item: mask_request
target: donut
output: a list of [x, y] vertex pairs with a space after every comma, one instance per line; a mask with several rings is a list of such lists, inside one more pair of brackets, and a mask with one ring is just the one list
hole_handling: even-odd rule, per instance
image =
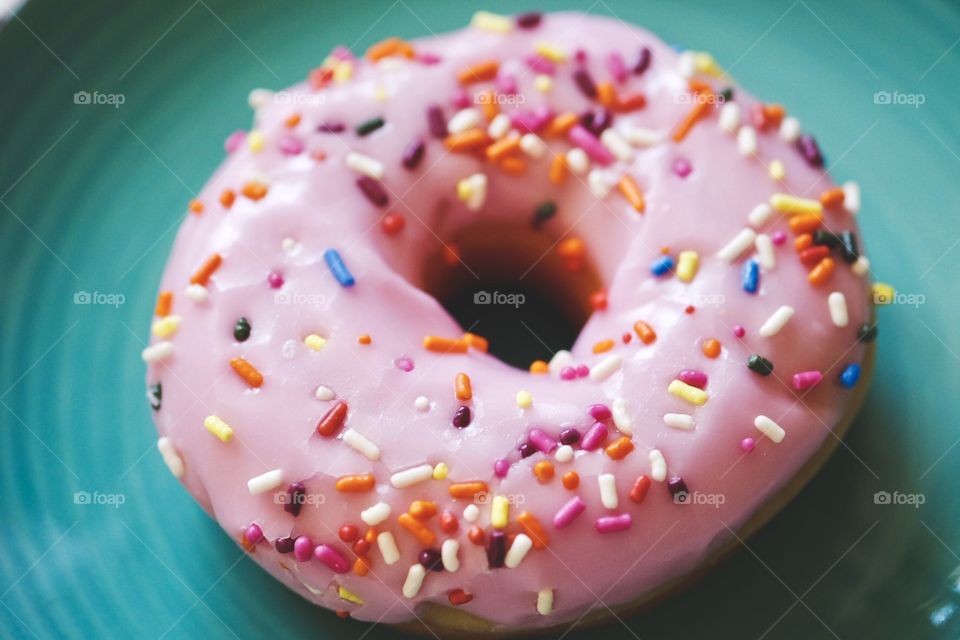
[[[146, 360], [147, 388], [163, 460], [192, 496], [259, 565], [299, 595], [343, 616], [447, 634], [496, 635], [590, 623], [653, 603], [687, 584], [779, 509], [835, 447], [864, 396], [876, 333], [870, 268], [857, 232], [858, 186], [832, 182], [817, 142], [783, 106], [757, 100], [736, 86], [708, 53], [669, 48], [652, 34], [612, 19], [567, 13], [505, 16], [479, 12], [463, 31], [419, 41], [387, 39], [359, 55], [338, 47], [300, 84], [281, 92], [253, 90], [254, 125], [227, 138], [225, 161], [189, 206], [161, 281]], [[516, 284], [535, 271], [539, 289], [584, 323], [574, 343], [517, 368], [480, 329], [456, 321], [441, 303], [451, 288], [467, 292], [511, 322], [512, 292], [478, 290], [491, 277]], [[517, 342], [539, 339], [515, 326]]]

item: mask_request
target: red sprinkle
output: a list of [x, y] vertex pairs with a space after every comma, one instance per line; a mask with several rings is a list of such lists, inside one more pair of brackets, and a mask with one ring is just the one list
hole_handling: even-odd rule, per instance
[[635, 482], [629, 493], [630, 499], [637, 504], [642, 503], [646, 496], [651, 485], [651, 479], [645, 475], [640, 475]]
[[334, 435], [343, 424], [347, 415], [348, 407], [347, 403], [343, 401], [338, 401], [319, 421], [316, 428], [317, 432], [322, 436], [329, 437]]

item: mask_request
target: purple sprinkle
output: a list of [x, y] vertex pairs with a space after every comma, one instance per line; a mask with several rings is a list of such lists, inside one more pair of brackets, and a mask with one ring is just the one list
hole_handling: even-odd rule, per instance
[[556, 65], [548, 59], [537, 54], [529, 54], [523, 60], [534, 73], [552, 76], [556, 74]]
[[437, 64], [442, 61], [442, 57], [438, 54], [432, 53], [423, 53], [418, 56], [418, 60], [423, 64], [428, 65], [428, 66]]
[[[505, 459], [502, 458], [495, 461], [494, 466], [494, 473], [498, 478], [502, 478], [506, 477], [510, 466], [509, 462]], [[521, 454], [523, 453], [521, 449]]]
[[540, 451], [544, 453], [548, 453], [558, 446], [555, 439], [542, 430], [537, 428], [532, 428], [528, 433], [528, 441], [536, 447]]
[[487, 550], [488, 564], [490, 569], [503, 567], [506, 554], [506, 534], [502, 531], [494, 531], [490, 533], [489, 542], [489, 546]]
[[708, 379], [707, 375], [703, 372], [698, 370], [682, 370], [678, 375], [677, 379], [689, 385], [703, 390], [707, 385]]
[[778, 230], [779, 231], [774, 231], [771, 235], [773, 243], [778, 246], [784, 245], [787, 239], [787, 235], [785, 232]]
[[293, 551], [295, 559], [299, 562], [308, 562], [313, 556], [314, 545], [309, 537], [305, 535], [303, 535], [296, 538]]
[[577, 373], [575, 368], [570, 366], [564, 366], [560, 372], [560, 378], [563, 380], [572, 380], [577, 377]]
[[576, 371], [578, 377], [581, 378], [588, 377], [590, 370], [588, 366], [583, 364], [577, 366]]
[[384, 207], [388, 201], [388, 197], [384, 189], [378, 181], [368, 176], [361, 176], [356, 181], [357, 185], [370, 202], [377, 206]]
[[329, 57], [341, 61], [348, 61], [356, 59], [354, 55], [350, 50], [350, 49], [343, 45], [337, 45], [331, 52]]
[[580, 116], [580, 123], [593, 134], [598, 137], [608, 128], [612, 125], [613, 120], [613, 116], [611, 112], [605, 108], [601, 107], [596, 109], [585, 112]]
[[527, 441], [521, 444], [518, 448], [521, 458], [525, 458], [529, 457], [533, 455], [538, 451], [536, 447], [531, 443]]
[[407, 356], [402, 356], [395, 359], [394, 363], [397, 368], [405, 372], [411, 372], [414, 368], [414, 363], [413, 359]]
[[579, 48], [574, 51], [574, 61], [579, 64], [585, 64], [588, 60], [588, 55], [585, 49]]
[[572, 126], [569, 135], [571, 143], [583, 149], [590, 158], [602, 166], [606, 166], [613, 163], [615, 159], [613, 155], [607, 150], [596, 136], [580, 124]]
[[824, 159], [815, 138], [811, 135], [803, 133], [797, 141], [797, 147], [803, 157], [811, 167], [822, 167], [824, 163]]
[[753, 450], [756, 444], [754, 438], [750, 437], [746, 437], [740, 441], [740, 448], [744, 453], [748, 453]]
[[626, 513], [614, 516], [606, 516], [598, 518], [595, 522], [595, 527], [598, 532], [602, 534], [618, 532], [628, 530], [632, 524], [632, 519], [629, 513]]
[[425, 145], [423, 141], [419, 139], [415, 139], [409, 143], [403, 152], [402, 159], [403, 166], [408, 169], [415, 169], [423, 159], [425, 151]]
[[291, 135], [284, 135], [279, 141], [279, 150], [285, 155], [291, 156], [300, 154], [304, 148], [304, 144], [298, 137]]
[[588, 98], [595, 99], [597, 95], [597, 88], [595, 82], [587, 69], [580, 67], [574, 71], [573, 76], [575, 83], [582, 93]]
[[275, 548], [278, 553], [285, 554], [290, 553], [294, 551], [295, 542], [293, 538], [289, 536], [284, 536], [286, 537], [277, 538], [274, 543]]
[[578, 429], [572, 428], [568, 428], [561, 431], [559, 435], [559, 440], [561, 444], [568, 445], [573, 445], [580, 441], [581, 435]]
[[667, 484], [668, 488], [671, 493], [676, 504], [682, 504], [688, 502], [689, 498], [689, 490], [684, 480], [678, 475], [669, 477]]
[[744, 327], [740, 325], [736, 325], [733, 329], [733, 332], [736, 337], [741, 338], [745, 335], [746, 332]]
[[271, 288], [276, 289], [280, 288], [284, 283], [284, 279], [281, 273], [275, 271], [271, 271], [268, 275], [267, 279], [268, 283]]
[[333, 547], [326, 544], [321, 544], [316, 546], [314, 553], [314, 557], [336, 573], [340, 574], [347, 573], [350, 567], [349, 561], [338, 551]]
[[602, 421], [610, 419], [612, 415], [611, 411], [607, 405], [603, 404], [594, 404], [589, 407], [588, 412], [595, 421]]
[[441, 553], [433, 549], [423, 549], [418, 556], [418, 561], [422, 566], [431, 571], [443, 571], [442, 558]]
[[519, 14], [516, 18], [516, 23], [519, 28], [524, 29], [531, 29], [537, 27], [541, 22], [542, 18], [542, 14], [537, 12], [526, 12], [528, 13]]
[[649, 67], [652, 59], [652, 55], [651, 50], [647, 47], [643, 47], [640, 52], [638, 59], [634, 66], [633, 71], [634, 74], [639, 75], [643, 74]]
[[464, 428], [470, 425], [472, 418], [472, 416], [470, 408], [464, 405], [460, 405], [457, 409], [452, 420], [453, 426], [457, 428]]
[[251, 523], [245, 530], [244, 534], [244, 538], [248, 545], [255, 545], [263, 539], [263, 533], [261, 527], [255, 523]]
[[588, 451], [597, 449], [606, 440], [608, 433], [608, 429], [606, 425], [601, 422], [596, 422], [587, 432], [583, 437], [581, 441], [581, 448]]
[[448, 135], [448, 131], [445, 119], [441, 107], [437, 105], [430, 105], [427, 110], [427, 118], [429, 130], [433, 137], [442, 139]]
[[692, 165], [686, 158], [678, 157], [673, 162], [672, 168], [676, 175], [682, 178], [686, 178], [692, 171]]
[[454, 91], [450, 99], [452, 106], [458, 109], [463, 109], [469, 107], [472, 102], [470, 94], [464, 89], [459, 88]]
[[287, 491], [287, 500], [283, 507], [285, 511], [296, 517], [300, 514], [306, 497], [306, 489], [305, 485], [299, 482], [294, 482], [289, 485]]
[[224, 148], [227, 153], [232, 153], [241, 147], [246, 139], [247, 135], [247, 132], [242, 130], [237, 130], [230, 134], [224, 141]]
[[327, 123], [321, 123], [316, 127], [316, 131], [320, 133], [342, 133], [345, 129], [345, 125], [340, 122], [329, 122]]
[[557, 512], [554, 517], [554, 525], [557, 529], [561, 529], [567, 526], [586, 509], [586, 504], [579, 496], [575, 496], [562, 506]]
[[628, 72], [625, 62], [621, 54], [617, 52], [612, 52], [607, 58], [607, 68], [618, 84], [622, 84], [627, 80]]

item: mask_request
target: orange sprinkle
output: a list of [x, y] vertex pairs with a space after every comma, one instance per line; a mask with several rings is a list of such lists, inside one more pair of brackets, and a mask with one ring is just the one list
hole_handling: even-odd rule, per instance
[[821, 221], [819, 214], [807, 213], [793, 216], [789, 221], [789, 225], [792, 232], [797, 235], [810, 233], [819, 228]]
[[509, 175], [520, 176], [526, 172], [527, 165], [523, 159], [515, 157], [505, 157], [498, 163], [501, 170]]
[[373, 474], [365, 474], [349, 475], [338, 478], [335, 484], [335, 489], [340, 492], [351, 492], [351, 493], [368, 491], [373, 489], [375, 485], [375, 478]]
[[532, 374], [546, 374], [549, 370], [549, 366], [547, 362], [542, 360], [537, 360], [530, 364], [529, 372]]
[[820, 196], [820, 202], [824, 208], [829, 208], [838, 207], [842, 205], [844, 201], [845, 195], [842, 188], [837, 187], [824, 191]]
[[534, 465], [533, 472], [537, 479], [541, 482], [546, 483], [553, 479], [555, 471], [553, 463], [548, 460], [543, 460], [538, 462]]
[[204, 210], [204, 206], [202, 202], [196, 199], [192, 199], [189, 204], [190, 211], [196, 214], [201, 214]]
[[363, 540], [369, 545], [373, 545], [376, 541], [379, 531], [374, 527], [372, 527], [367, 529], [364, 533]]
[[455, 483], [450, 485], [448, 488], [449, 495], [454, 498], [471, 498], [480, 493], [486, 493], [488, 489], [487, 483], [480, 481], [470, 481], [472, 482]]
[[645, 209], [645, 203], [643, 195], [635, 180], [630, 175], [626, 175], [618, 182], [618, 187], [631, 206], [639, 213], [643, 213]]
[[604, 353], [611, 350], [615, 346], [615, 342], [611, 339], [607, 339], [598, 342], [593, 345], [592, 350], [594, 354]]
[[221, 257], [217, 252], [210, 256], [190, 278], [190, 283], [195, 284], [206, 285], [212, 275], [219, 267], [222, 261]]
[[619, 112], [632, 112], [644, 108], [646, 105], [646, 99], [644, 94], [636, 93], [618, 100], [614, 107], [615, 110]]
[[794, 245], [797, 252], [801, 252], [811, 247], [813, 242], [812, 234], [806, 233], [797, 237], [794, 242]]
[[476, 101], [479, 102], [484, 119], [489, 123], [499, 112], [499, 108], [496, 99], [495, 93], [491, 90], [487, 90], [478, 95]]
[[227, 209], [231, 208], [235, 200], [236, 196], [234, 191], [230, 189], [226, 189], [220, 194], [219, 200], [222, 206]]
[[455, 395], [457, 399], [467, 401], [472, 399], [472, 387], [470, 378], [467, 374], [462, 372], [455, 375]]
[[551, 183], [559, 185], [565, 182], [568, 172], [566, 161], [562, 155], [558, 154], [553, 157], [550, 165], [548, 177]]
[[607, 455], [614, 460], [619, 460], [625, 457], [634, 450], [634, 445], [628, 436], [622, 436], [605, 448]]
[[694, 125], [708, 113], [711, 108], [711, 103], [707, 100], [698, 100], [693, 107], [681, 121], [673, 133], [672, 137], [675, 142], [681, 142], [692, 129]]
[[468, 346], [468, 342], [462, 339], [451, 339], [434, 336], [425, 336], [423, 342], [423, 346], [429, 351], [439, 353], [466, 353]]
[[701, 346], [703, 352], [706, 357], [713, 359], [719, 357], [721, 350], [721, 343], [717, 340], [713, 338], [709, 338], [704, 340]]
[[638, 320], [633, 327], [637, 335], [644, 344], [650, 344], [655, 341], [657, 336], [653, 328], [648, 324], [641, 320]]
[[457, 76], [460, 83], [465, 85], [477, 82], [482, 82], [492, 80], [497, 74], [499, 70], [499, 62], [492, 60], [478, 63], [462, 69], [458, 72]]
[[415, 52], [413, 46], [409, 43], [401, 39], [394, 37], [390, 37], [371, 46], [366, 53], [366, 57], [372, 61], [377, 61], [386, 57], [391, 57], [395, 56], [400, 57], [411, 58], [415, 58]]
[[617, 104], [618, 100], [616, 90], [614, 86], [611, 82], [602, 82], [597, 85], [597, 100], [603, 107], [612, 108]]
[[525, 510], [516, 517], [517, 521], [524, 532], [532, 541], [534, 548], [539, 549], [546, 547], [549, 543], [549, 537], [547, 532], [537, 518]]
[[466, 152], [476, 150], [485, 146], [489, 143], [489, 138], [484, 130], [477, 128], [473, 128], [459, 133], [449, 135], [444, 139], [444, 143], [449, 150], [453, 152]]
[[263, 376], [256, 368], [243, 358], [234, 358], [230, 360], [230, 365], [237, 374], [252, 387], [259, 388], [263, 382]]
[[566, 112], [559, 115], [555, 116], [547, 126], [544, 133], [545, 137], [563, 137], [567, 135], [572, 127], [579, 122], [579, 116], [573, 112]]
[[398, 516], [398, 524], [412, 534], [423, 546], [432, 546], [436, 541], [436, 534], [429, 529], [422, 523], [408, 513], [403, 513]]
[[353, 567], [354, 573], [359, 576], [364, 576], [370, 571], [370, 561], [368, 557], [364, 555], [360, 555], [354, 560]]
[[562, 481], [564, 488], [568, 490], [572, 490], [576, 489], [579, 485], [579, 474], [575, 471], [567, 471], [562, 477]]
[[505, 137], [491, 144], [485, 151], [487, 159], [493, 162], [500, 160], [510, 154], [520, 150], [520, 136], [514, 134]]
[[774, 126], [779, 126], [781, 123], [785, 115], [785, 110], [783, 106], [778, 104], [764, 104], [762, 109], [764, 120], [767, 124]]
[[263, 198], [268, 193], [268, 188], [264, 183], [257, 181], [249, 181], [242, 187], [241, 192], [244, 196], [252, 200], [257, 201]]
[[301, 115], [296, 113], [291, 115], [285, 119], [284, 123], [287, 128], [294, 129], [301, 121]]
[[473, 595], [464, 591], [463, 589], [454, 589], [448, 593], [448, 599], [451, 605], [458, 606], [466, 604], [472, 601]]
[[368, 345], [372, 343], [372, 337], [367, 334], [361, 334], [358, 338], [358, 343], [364, 345]]
[[416, 500], [410, 504], [408, 511], [416, 520], [425, 521], [436, 515], [437, 511], [436, 503], [430, 501]]
[[456, 267], [461, 261], [458, 246], [452, 243], [443, 247], [442, 256], [443, 259], [446, 264], [451, 267]]
[[488, 348], [488, 341], [481, 336], [471, 333], [467, 333], [460, 339], [467, 342], [470, 347], [482, 352], [487, 352]]
[[159, 317], [164, 317], [169, 315], [172, 307], [173, 297], [173, 293], [167, 290], [159, 292], [155, 308], [155, 315]]
[[808, 280], [812, 285], [817, 286], [825, 282], [831, 276], [835, 269], [835, 261], [829, 257], [825, 257], [808, 273]]
[[439, 523], [440, 528], [444, 533], [451, 534], [456, 532], [459, 526], [458, 518], [452, 513], [448, 511], [444, 511], [441, 515]]
[[578, 238], [569, 238], [559, 243], [557, 250], [561, 258], [568, 259], [581, 259], [585, 254], [586, 250], [584, 242]]
[[485, 534], [483, 529], [477, 526], [473, 526], [468, 530], [467, 535], [468, 539], [474, 544], [479, 546], [484, 544], [485, 540]]

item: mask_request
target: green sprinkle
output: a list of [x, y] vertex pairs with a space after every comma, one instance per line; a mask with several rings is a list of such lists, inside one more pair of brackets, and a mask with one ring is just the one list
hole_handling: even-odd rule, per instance
[[858, 340], [861, 342], [873, 342], [876, 338], [878, 334], [877, 323], [865, 323], [858, 328]]
[[757, 354], [754, 354], [749, 357], [747, 364], [748, 368], [757, 373], [764, 376], [767, 376], [771, 374], [774, 368], [773, 363], [767, 359]]
[[235, 339], [239, 342], [244, 342], [249, 338], [251, 331], [251, 327], [249, 321], [244, 317], [240, 317], [236, 322], [233, 334]]
[[535, 210], [533, 224], [535, 228], [539, 228], [556, 214], [557, 209], [556, 204], [552, 201], [544, 201], [537, 206]]
[[727, 102], [733, 99], [734, 95], [734, 90], [732, 87], [728, 87], [719, 92], [723, 102]]
[[382, 127], [385, 123], [384, 119], [380, 117], [375, 117], [356, 126], [356, 132], [360, 137], [365, 136]]

